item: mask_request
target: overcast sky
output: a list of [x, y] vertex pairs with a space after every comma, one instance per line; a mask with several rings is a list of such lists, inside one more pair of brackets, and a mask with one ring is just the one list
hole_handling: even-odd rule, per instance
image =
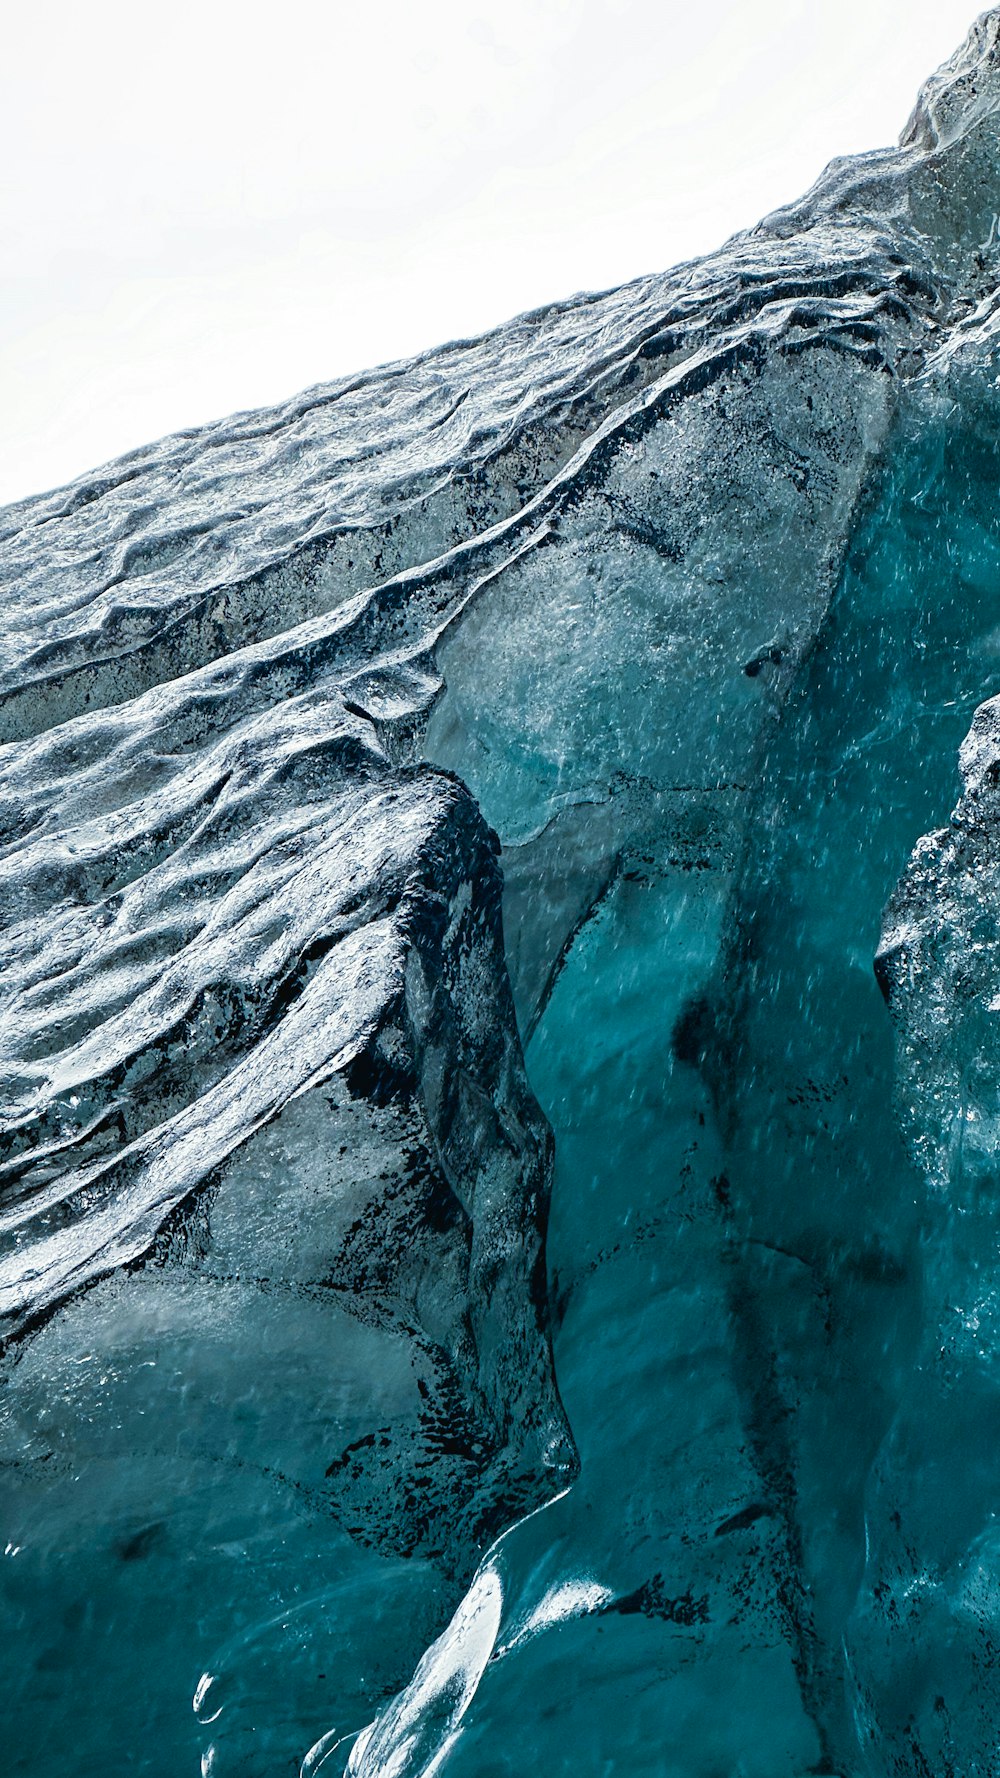
[[170, 430], [285, 397], [310, 384], [483, 329], [519, 311], [582, 289], [600, 289], [707, 250], [808, 186], [831, 156], [895, 141], [922, 78], [958, 45], [977, 10], [970, 0], [504, 0], [326, 0], [171, 0], [167, 6], [132, 0], [58, 0], [8, 11], [0, 76], [0, 502], [52, 486]]

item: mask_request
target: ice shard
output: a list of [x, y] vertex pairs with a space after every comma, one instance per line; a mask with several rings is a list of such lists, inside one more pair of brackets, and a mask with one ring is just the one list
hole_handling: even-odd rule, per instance
[[[998, 761], [1000, 334], [1000, 8], [926, 84], [898, 147], [834, 162], [808, 195], [696, 263], [160, 443], [0, 515], [0, 1080], [0, 1563], [5, 1773], [363, 1778], [629, 1772], [635, 1778], [986, 1778], [997, 1769], [1000, 1564], [992, 1492]], [[955, 817], [954, 761], [978, 705]]]

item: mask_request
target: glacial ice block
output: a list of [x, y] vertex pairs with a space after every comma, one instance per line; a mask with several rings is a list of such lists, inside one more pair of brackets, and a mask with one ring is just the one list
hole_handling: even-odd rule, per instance
[[907, 856], [953, 807], [953, 759], [976, 706], [1000, 693], [996, 484], [1000, 9], [925, 86], [899, 147], [834, 162], [808, 194], [695, 264], [525, 315], [501, 329], [156, 444], [0, 515], [0, 1079], [0, 1549], [10, 1773], [267, 1775], [632, 1774], [634, 1778], [988, 1778], [1000, 1723], [990, 1652], [998, 1567], [990, 1523], [993, 844], [988, 702], [952, 830]]

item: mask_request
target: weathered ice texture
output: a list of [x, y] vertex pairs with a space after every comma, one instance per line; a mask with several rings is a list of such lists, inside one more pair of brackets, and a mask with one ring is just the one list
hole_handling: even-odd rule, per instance
[[921, 839], [888, 907], [877, 965], [897, 1032], [898, 1113], [922, 1181], [925, 1249], [923, 1318], [918, 1365], [871, 1483], [878, 1510], [867, 1579], [859, 1604], [856, 1637], [870, 1673], [863, 1704], [874, 1722], [888, 1728], [892, 1771], [909, 1772], [916, 1752], [931, 1770], [989, 1773], [995, 1769], [1000, 1688], [996, 1672], [1000, 1637], [1000, 1576], [994, 1450], [1000, 1423], [1000, 1257], [997, 1196], [1000, 1117], [997, 1022], [1000, 1011], [1000, 703], [995, 699], [980, 707], [961, 753], [963, 793], [947, 828]]
[[947, 837], [922, 843], [879, 923], [914, 841], [948, 814], [957, 746], [977, 704], [1000, 691], [999, 354], [1000, 8], [925, 87], [899, 147], [833, 163], [809, 195], [696, 264], [523, 317], [497, 332], [169, 439], [0, 515], [0, 1550], [5, 1778], [98, 1778], [118, 1769], [159, 1778], [431, 1778], [589, 1778], [998, 1778], [1000, 1558], [992, 1502], [996, 964], [1000, 964], [1000, 718], [985, 704], [966, 752], [967, 786]]

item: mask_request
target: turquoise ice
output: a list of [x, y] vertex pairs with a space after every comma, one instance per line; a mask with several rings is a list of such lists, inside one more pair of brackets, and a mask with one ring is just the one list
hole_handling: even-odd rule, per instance
[[811, 193], [702, 262], [520, 318], [496, 332], [162, 442], [0, 515], [4, 629], [0, 644], [0, 1614], [4, 1775], [179, 1778], [511, 1778], [535, 1771], [581, 1778], [990, 1778], [1000, 1767], [1000, 1543], [995, 1522], [997, 1021], [1000, 1004], [1000, 516], [997, 487], [1000, 8], [925, 86], [898, 148], [833, 163]]

